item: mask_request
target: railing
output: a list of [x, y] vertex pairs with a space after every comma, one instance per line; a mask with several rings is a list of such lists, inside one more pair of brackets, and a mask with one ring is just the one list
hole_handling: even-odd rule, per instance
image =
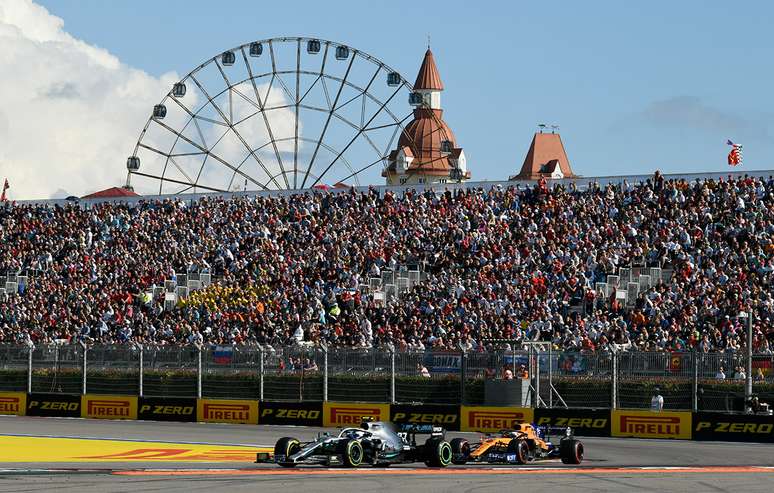
[[[580, 352], [517, 351], [481, 352], [403, 352], [386, 349], [365, 349], [312, 347], [222, 346], [199, 348], [195, 346], [88, 346], [76, 345], [0, 346], [0, 391], [25, 391], [30, 393], [113, 394], [172, 397], [246, 398], [293, 401], [313, 400], [466, 404], [486, 404], [485, 380], [502, 378], [506, 370], [517, 376], [522, 365], [529, 372], [530, 388], [529, 402], [536, 407], [609, 408], [649, 408], [651, 397], [658, 391], [664, 398], [664, 409], [739, 412], [744, 410], [745, 380], [733, 378], [735, 368], [746, 368], [746, 355], [739, 353]], [[774, 355], [753, 355], [753, 392], [763, 401], [774, 402]], [[718, 378], [720, 369], [725, 368], [726, 379]]]

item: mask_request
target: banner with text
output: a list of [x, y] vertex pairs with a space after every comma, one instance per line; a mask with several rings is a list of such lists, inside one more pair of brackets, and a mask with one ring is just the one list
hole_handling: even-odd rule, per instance
[[286, 425], [307, 426], [319, 427], [323, 425], [323, 403], [319, 401], [315, 402], [274, 402], [262, 401], [260, 404], [260, 410], [258, 424]]
[[519, 423], [529, 423], [533, 422], [534, 413], [532, 408], [508, 407], [474, 406], [461, 406], [461, 431], [472, 431], [489, 433], [507, 429], [512, 429]]
[[81, 395], [75, 395], [48, 393], [33, 393], [28, 395], [27, 400], [27, 410], [26, 415], [31, 416], [58, 417], [81, 417]]
[[691, 412], [668, 412], [634, 411], [613, 410], [611, 414], [612, 425], [610, 434], [614, 437], [659, 438], [691, 439]]
[[441, 426], [447, 430], [456, 431], [460, 431], [460, 407], [455, 405], [410, 404], [392, 404], [390, 407], [390, 421], [397, 423], [428, 424], [433, 424]]
[[366, 417], [375, 421], [387, 421], [390, 417], [390, 404], [362, 403], [349, 403], [325, 402], [323, 405], [323, 426], [342, 427], [359, 426], [363, 418]]
[[27, 394], [18, 392], [0, 392], [0, 415], [16, 415], [21, 416], [25, 415]]
[[197, 403], [197, 420], [203, 422], [235, 423], [246, 424], [258, 424], [258, 402], [250, 400], [229, 400], [199, 399]]
[[171, 398], [149, 397], [141, 397], [139, 400], [138, 415], [138, 419], [143, 420], [186, 422], [195, 422], [197, 418], [196, 410], [197, 408], [197, 403], [195, 398]]
[[719, 413], [700, 412], [693, 415], [693, 439], [698, 440], [729, 441], [760, 442], [774, 442], [774, 416], [768, 415], [750, 415], [744, 414], [734, 415]]
[[136, 420], [138, 416], [137, 410], [138, 406], [138, 398], [134, 396], [94, 395], [87, 394], [82, 396], [81, 403], [81, 417], [86, 418], [109, 419], [129, 419]]
[[535, 423], [538, 425], [544, 425], [558, 427], [568, 427], [572, 428], [574, 434], [580, 436], [590, 436], [609, 437], [611, 433], [610, 410], [606, 409], [553, 409], [539, 408], [535, 410]]

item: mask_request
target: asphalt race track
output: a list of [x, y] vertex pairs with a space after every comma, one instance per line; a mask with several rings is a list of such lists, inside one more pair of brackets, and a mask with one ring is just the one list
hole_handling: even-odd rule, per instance
[[[774, 491], [774, 446], [761, 444], [594, 438], [585, 438], [586, 458], [581, 466], [566, 466], [557, 461], [536, 463], [528, 466], [495, 466], [481, 465], [453, 466], [446, 469], [430, 469], [421, 464], [383, 468], [330, 469], [313, 466], [289, 470], [269, 464], [252, 464], [253, 452], [271, 447], [279, 436], [293, 436], [303, 439], [313, 438], [319, 429], [272, 426], [113, 421], [2, 416], [0, 420], [0, 492], [76, 492], [127, 491], [137, 492], [166, 491], [258, 491], [281, 490], [334, 492], [353, 491], [580, 491]], [[449, 433], [474, 439], [475, 434]]]

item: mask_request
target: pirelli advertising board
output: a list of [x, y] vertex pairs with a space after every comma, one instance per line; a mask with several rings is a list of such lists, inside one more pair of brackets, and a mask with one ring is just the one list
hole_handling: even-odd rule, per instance
[[23, 416], [26, 412], [26, 402], [27, 394], [25, 393], [11, 392], [0, 392], [0, 415], [16, 415]]
[[58, 417], [81, 417], [81, 395], [75, 395], [48, 393], [33, 393], [28, 395], [26, 415], [31, 416]]
[[323, 423], [323, 403], [319, 401], [317, 402], [273, 402], [261, 401], [259, 408], [259, 413], [258, 424], [288, 425], [320, 427]]
[[535, 423], [539, 425], [544, 425], [558, 427], [568, 427], [572, 428], [574, 434], [580, 436], [590, 436], [609, 437], [611, 432], [611, 417], [610, 410], [606, 409], [602, 410], [594, 409], [553, 409], [539, 408], [535, 410]]
[[460, 407], [455, 405], [394, 404], [390, 406], [390, 421], [397, 423], [429, 424], [433, 424], [444, 427], [447, 430], [456, 431], [460, 431]]
[[143, 420], [190, 422], [195, 422], [197, 419], [197, 402], [195, 398], [168, 398], [142, 397], [139, 399], [138, 412], [138, 419]]
[[719, 413], [698, 412], [693, 415], [693, 439], [698, 440], [729, 441], [760, 442], [774, 442], [774, 416], [738, 414], [734, 415]]
[[691, 429], [692, 417], [690, 412], [661, 412], [612, 410], [611, 415], [611, 436], [617, 437], [654, 438], [685, 439], [691, 439]]
[[100, 395], [87, 394], [82, 396], [81, 401], [81, 417], [85, 418], [108, 419], [127, 419], [136, 420], [138, 417], [138, 398], [135, 396], [122, 396]]
[[531, 423], [534, 416], [533, 409], [529, 408], [510, 407], [461, 406], [461, 431], [474, 432], [496, 432], [505, 429], [513, 428], [518, 423], [526, 422]]
[[324, 402], [323, 407], [323, 425], [327, 427], [358, 426], [364, 416], [377, 421], [386, 421], [390, 419], [390, 404], [352, 403]]
[[258, 424], [258, 411], [259, 405], [258, 401], [246, 400], [229, 400], [199, 399], [197, 402], [197, 420], [203, 422], [231, 423], [242, 424]]

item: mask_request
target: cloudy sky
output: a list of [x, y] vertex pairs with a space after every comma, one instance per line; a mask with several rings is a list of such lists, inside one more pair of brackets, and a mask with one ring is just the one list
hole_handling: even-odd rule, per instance
[[86, 193], [125, 181], [125, 163], [152, 108], [181, 75], [224, 49], [258, 39], [287, 35], [304, 35], [336, 40], [370, 52], [413, 80], [429, 37], [446, 87], [443, 99], [445, 117], [465, 151], [475, 179], [502, 179], [518, 171], [537, 123], [558, 124], [575, 171], [585, 175], [648, 173], [657, 168], [667, 172], [724, 171], [727, 137], [745, 144], [745, 168], [774, 169], [774, 67], [769, 50], [774, 44], [772, 2], [669, 1], [637, 2], [604, 1], [500, 2], [419, 2], [397, 0], [367, 4], [360, 1], [322, 2], [188, 1], [0, 0], [0, 179], [9, 179], [12, 198], [41, 198]]

